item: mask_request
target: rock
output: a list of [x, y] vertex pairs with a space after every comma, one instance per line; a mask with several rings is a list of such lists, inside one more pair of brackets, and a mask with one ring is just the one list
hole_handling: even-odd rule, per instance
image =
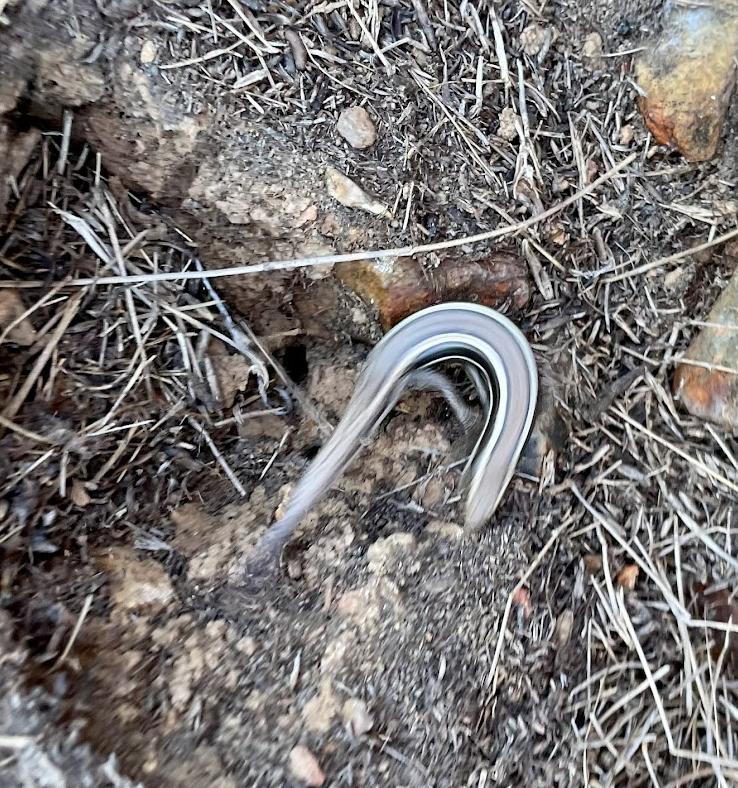
[[587, 60], [597, 62], [601, 58], [603, 49], [603, 43], [602, 38], [598, 32], [592, 32], [586, 36], [582, 46], [581, 53], [582, 57]]
[[290, 774], [296, 779], [308, 786], [322, 786], [325, 781], [325, 775], [321, 768], [317, 759], [309, 749], [303, 745], [297, 745], [290, 751], [288, 763]]
[[617, 574], [615, 579], [618, 586], [628, 591], [634, 590], [639, 573], [639, 569], [637, 565], [633, 564], [626, 564]]
[[345, 206], [351, 208], [357, 208], [378, 216], [388, 216], [388, 206], [371, 197], [352, 180], [334, 168], [329, 166], [326, 170], [325, 177], [326, 185], [329, 195]]
[[140, 51], [139, 60], [143, 65], [147, 65], [151, 64], [155, 61], [157, 53], [157, 48], [155, 43], [150, 40], [146, 40], [143, 44]]
[[530, 56], [536, 56], [542, 49], [548, 36], [546, 28], [540, 24], [532, 23], [525, 27], [521, 33], [520, 38], [520, 44], [524, 53]]
[[[706, 321], [709, 325], [703, 328], [686, 351], [684, 358], [698, 364], [683, 363], [677, 367], [674, 380], [674, 397], [681, 402], [692, 415], [734, 429], [738, 426], [738, 374], [725, 370], [738, 370], [738, 345], [735, 326], [738, 313], [738, 269], [715, 304]], [[725, 369], [709, 369], [699, 364], [709, 365]]]
[[9, 288], [0, 290], [0, 335], [7, 331], [7, 339], [12, 342], [23, 347], [27, 347], [33, 344], [37, 335], [32, 323], [27, 317], [14, 324], [26, 310], [18, 291]]
[[361, 150], [371, 147], [376, 142], [377, 136], [376, 129], [366, 109], [359, 106], [355, 106], [343, 110], [340, 115], [336, 127], [338, 132], [353, 148]]
[[565, 648], [570, 643], [574, 620], [574, 615], [572, 610], [566, 609], [557, 618], [553, 637], [553, 641], [557, 650]]
[[376, 308], [383, 328], [387, 330], [409, 315], [430, 305], [457, 300], [473, 301], [492, 307], [497, 307], [510, 300], [518, 309], [527, 304], [530, 294], [526, 268], [515, 256], [502, 252], [481, 260], [472, 260], [465, 258], [444, 260], [435, 268], [427, 270], [419, 260], [412, 258], [400, 258], [392, 260], [370, 260], [339, 264], [334, 269], [339, 280], [349, 287], [363, 300]]
[[621, 127], [618, 137], [618, 141], [620, 145], [627, 146], [633, 141], [634, 137], [634, 129], [632, 125], [628, 124]]
[[675, 8], [669, 16], [660, 37], [640, 55], [635, 64], [635, 78], [644, 95], [638, 100], [646, 125], [659, 143], [674, 145], [688, 161], [703, 161], [711, 158], [716, 152], [731, 93], [735, 83], [735, 57], [738, 46], [738, 16], [714, 5], [710, 7]]
[[72, 483], [70, 494], [70, 498], [76, 507], [84, 508], [86, 507], [93, 501], [85, 488], [84, 484], [78, 479], [74, 479]]
[[357, 699], [349, 699], [344, 703], [342, 716], [344, 724], [346, 728], [352, 736], [361, 737], [373, 729], [374, 721], [364, 701]]
[[518, 117], [515, 111], [511, 107], [506, 107], [501, 111], [499, 118], [499, 125], [497, 133], [501, 138], [508, 141], [512, 141], [518, 138]]

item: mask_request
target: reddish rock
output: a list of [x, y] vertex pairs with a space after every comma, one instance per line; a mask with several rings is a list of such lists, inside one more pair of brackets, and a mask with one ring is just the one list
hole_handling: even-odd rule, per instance
[[511, 254], [499, 253], [483, 260], [447, 259], [432, 270], [425, 268], [419, 260], [412, 258], [400, 258], [392, 260], [371, 260], [340, 264], [335, 269], [336, 276], [363, 299], [376, 307], [383, 328], [387, 330], [409, 315], [427, 306], [455, 300], [472, 301], [496, 308], [509, 301], [518, 308], [526, 305], [530, 294], [526, 267]]
[[698, 417], [732, 428], [738, 427], [738, 335], [736, 328], [738, 309], [738, 270], [716, 302], [706, 321], [708, 325], [700, 331], [686, 352], [685, 359], [697, 363], [683, 363], [677, 368], [674, 381], [674, 396], [682, 402], [689, 412]]
[[671, 13], [658, 40], [645, 48], [635, 65], [636, 81], [644, 93], [639, 102], [647, 126], [659, 143], [675, 145], [690, 162], [710, 159], [716, 152], [726, 111], [735, 82], [735, 58], [738, 47], [738, 18], [728, 2], [714, 2], [711, 7], [676, 8]]

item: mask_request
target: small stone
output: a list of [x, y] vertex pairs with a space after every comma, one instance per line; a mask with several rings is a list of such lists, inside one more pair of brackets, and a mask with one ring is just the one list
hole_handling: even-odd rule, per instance
[[378, 216], [388, 216], [388, 206], [371, 197], [352, 180], [334, 168], [329, 166], [325, 173], [326, 185], [329, 195], [345, 206], [351, 208], [357, 208]]
[[618, 573], [616, 577], [616, 584], [625, 590], [633, 591], [634, 590], [639, 573], [639, 569], [637, 565], [633, 564], [629, 564], [622, 568]]
[[534, 611], [533, 607], [530, 600], [530, 590], [523, 585], [514, 592], [512, 601], [518, 609], [525, 620], [530, 618]]
[[503, 140], [512, 141], [518, 138], [518, 117], [515, 111], [511, 107], [506, 107], [501, 112], [499, 118], [499, 124], [497, 133]]
[[336, 126], [338, 132], [353, 148], [362, 150], [370, 147], [376, 142], [377, 136], [375, 127], [368, 112], [363, 107], [355, 106], [342, 110]]
[[154, 42], [150, 40], [146, 40], [142, 46], [139, 57], [141, 64], [146, 65], [153, 63], [155, 61], [157, 53], [157, 48]]
[[253, 366], [248, 360], [238, 353], [231, 353], [223, 343], [218, 342], [211, 345], [210, 359], [216, 379], [221, 407], [227, 409], [232, 407], [239, 392], [243, 392], [248, 387], [253, 371]]
[[632, 125], [628, 124], [621, 127], [618, 137], [618, 141], [620, 145], [627, 146], [633, 141], [634, 137], [634, 129]]
[[432, 478], [428, 482], [424, 487], [422, 485], [418, 487], [416, 493], [420, 500], [421, 505], [428, 510], [432, 510], [437, 506], [442, 503], [446, 494], [446, 487], [440, 479]]
[[472, 300], [493, 308], [512, 302], [519, 309], [526, 304], [530, 296], [527, 268], [515, 256], [501, 252], [480, 260], [474, 260], [463, 257], [443, 259], [440, 265], [428, 271], [419, 260], [412, 258], [360, 261], [340, 264], [335, 267], [335, 274], [340, 281], [351, 289], [363, 300], [376, 308], [383, 328], [387, 330], [409, 315], [427, 306], [449, 301]]
[[308, 786], [322, 786], [325, 781], [325, 775], [321, 768], [317, 759], [309, 749], [303, 745], [297, 745], [291, 751], [289, 755], [289, 771], [293, 777]]
[[310, 205], [300, 213], [295, 221], [295, 225], [294, 226], [298, 228], [316, 220], [318, 216], [318, 210], [316, 205]]
[[681, 290], [688, 282], [691, 277], [690, 271], [686, 268], [682, 266], [678, 266], [671, 271], [664, 275], [663, 279], [664, 287], [668, 290]]
[[592, 61], [596, 61], [601, 58], [603, 50], [603, 43], [602, 38], [598, 32], [592, 32], [586, 36], [582, 46], [581, 54], [583, 58]]
[[526, 55], [533, 56], [537, 55], [541, 50], [546, 42], [548, 36], [546, 27], [536, 23], [532, 23], [524, 28], [520, 36], [520, 45]]
[[296, 559], [292, 559], [287, 562], [287, 573], [291, 580], [299, 580], [303, 575], [303, 569], [302, 565], [300, 561]]
[[682, 363], [677, 367], [674, 382], [674, 397], [683, 403], [687, 410], [696, 417], [715, 422], [732, 429], [738, 428], [738, 374], [727, 370], [738, 370], [738, 345], [735, 328], [738, 311], [738, 269], [716, 302], [706, 321], [708, 325], [701, 330], [686, 351], [684, 358], [695, 363]]
[[558, 617], [556, 622], [553, 640], [558, 651], [567, 646], [570, 641], [574, 620], [573, 610], [567, 609]]
[[92, 499], [85, 488], [84, 484], [79, 479], [74, 479], [72, 483], [70, 494], [70, 498], [75, 505], [81, 508], [84, 508], [90, 504]]
[[361, 737], [372, 730], [374, 723], [373, 718], [369, 712], [365, 702], [358, 699], [349, 699], [344, 703], [342, 716], [344, 724], [346, 728], [352, 736]]
[[644, 95], [638, 101], [647, 126], [658, 142], [675, 146], [688, 161], [703, 161], [711, 158], [716, 152], [735, 79], [735, 55], [738, 48], [738, 15], [713, 7], [685, 8], [676, 7], [668, 17], [661, 35], [651, 46], [647, 46], [637, 60], [635, 66], [635, 78]]
[[588, 574], [595, 575], [599, 573], [602, 569], [603, 564], [601, 555], [593, 553], [582, 555], [584, 566]]
[[7, 332], [7, 339], [20, 346], [25, 347], [32, 345], [36, 338], [36, 332], [29, 318], [18, 319], [25, 313], [25, 307], [17, 290], [9, 288], [0, 290], [0, 334]]

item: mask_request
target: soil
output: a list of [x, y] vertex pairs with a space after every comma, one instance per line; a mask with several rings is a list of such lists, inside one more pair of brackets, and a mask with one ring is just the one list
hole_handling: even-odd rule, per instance
[[[316, 758], [328, 786], [554, 786], [649, 784], [650, 770], [679, 784], [725, 784], [731, 773], [666, 744], [656, 703], [643, 688], [622, 722], [617, 703], [644, 680], [635, 643], [658, 673], [674, 733], [711, 757], [709, 725], [692, 727], [678, 686], [684, 636], [659, 592], [682, 564], [688, 581], [732, 583], [736, 564], [703, 548], [673, 512], [687, 512], [730, 549], [736, 498], [713, 474], [734, 479], [735, 438], [678, 412], [669, 392], [670, 358], [683, 348], [736, 264], [730, 247], [685, 262], [668, 284], [660, 271], [637, 282], [601, 283], [597, 277], [703, 241], [706, 224], [669, 206], [725, 205], [734, 189], [738, 110], [731, 110], [718, 159], [691, 167], [665, 148], [649, 152], [626, 57], [606, 57], [593, 66], [578, 55], [587, 36], [599, 32], [607, 54], [636, 48], [660, 29], [661, 3], [624, 0], [546, 3], [539, 15], [526, 1], [498, 5], [509, 51], [519, 52], [520, 31], [537, 17], [558, 30], [547, 62], [528, 66], [530, 116], [542, 172], [518, 191], [517, 159], [496, 135], [504, 91], [492, 88], [475, 122], [490, 136], [478, 145], [490, 170], [479, 167], [470, 128], [455, 134], [420, 84], [401, 69], [389, 75], [365, 48], [335, 49], [296, 87], [255, 92], [251, 100], [217, 87], [227, 77], [203, 65], [166, 70], [142, 61], [144, 44], [168, 64], [203, 54], [193, 42], [208, 32], [207, 7], [238, 21], [237, 8], [270, 29], [273, 18], [295, 15], [291, 4], [254, 2], [79, 3], [77, 47], [91, 62], [74, 95], [44, 80], [27, 42], [50, 48], [50, 21], [60, 11], [22, 2], [9, 4], [7, 37], [24, 53], [19, 79], [33, 98], [8, 100], [19, 146], [19, 116], [46, 136], [17, 169], [22, 190], [10, 196], [1, 252], [5, 280], [25, 284], [96, 273], [100, 263], [48, 203], [62, 203], [110, 243], [94, 188], [96, 173], [107, 183], [118, 226], [146, 228], [163, 270], [188, 265], [196, 255], [207, 268], [464, 236], [528, 214], [538, 198], [547, 208], [582, 183], [569, 128], [601, 173], [630, 149], [617, 141], [620, 127], [630, 125], [645, 171], [573, 206], [536, 234], [554, 294], [533, 283], [529, 302], [498, 304], [525, 330], [540, 362], [548, 407], [558, 409], [555, 463], [516, 475], [493, 522], [479, 535], [464, 532], [460, 473], [463, 439], [441, 398], [425, 393], [405, 400], [337, 486], [306, 519], [284, 555], [282, 578], [256, 596], [242, 590], [244, 560], [345, 408], [363, 358], [381, 333], [381, 317], [327, 271], [267, 274], [212, 281], [262, 342], [267, 384], [224, 343], [209, 353], [224, 399], [215, 403], [191, 368], [199, 356], [164, 325], [152, 330], [152, 378], [140, 373], [119, 429], [35, 469], [41, 452], [28, 435], [4, 432], [1, 465], [14, 485], [1, 500], [0, 785], [276, 786], [305, 784], [289, 754], [301, 744]], [[91, 291], [16, 421], [36, 436], [81, 435], [112, 408], [106, 385], [120, 373], [119, 393], [139, 362], [127, 326], [122, 287]], [[495, 59], [464, 27], [448, 23], [459, 53], [450, 75], [425, 52], [419, 62], [454, 89], [443, 101], [473, 103], [476, 56]], [[326, 195], [322, 172], [331, 163], [399, 209], [390, 222], [339, 206]], [[326, 131], [336, 108], [369, 95], [380, 141], [371, 154], [351, 150]], [[171, 304], [226, 332], [203, 286], [176, 286]], [[69, 160], [86, 162], [56, 183], [47, 161], [59, 154], [61, 111], [76, 110]], [[3, 400], [33, 364], [21, 342], [4, 352]], [[56, 324], [53, 302], [32, 313], [33, 329], [50, 336]], [[110, 351], [102, 335], [120, 350], [119, 364], [98, 375], [89, 361]], [[631, 588], [612, 588], [645, 554], [651, 562]], [[204, 424], [242, 494], [189, 418]], [[341, 3], [322, 13], [332, 26], [352, 17]], [[143, 439], [134, 427], [148, 418], [165, 426]], [[385, 7], [412, 18], [413, 3], [392, 1]], [[700, 654], [709, 658], [704, 628], [692, 637]], [[663, 440], [687, 447], [691, 461], [664, 447]], [[164, 390], [187, 402], [172, 415]], [[69, 475], [69, 495], [58, 492], [62, 472]], [[410, 147], [421, 153], [404, 167]]]

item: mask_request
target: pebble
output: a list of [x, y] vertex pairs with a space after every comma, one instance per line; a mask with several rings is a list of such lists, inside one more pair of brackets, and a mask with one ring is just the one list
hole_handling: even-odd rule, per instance
[[676, 147], [688, 161], [705, 161], [715, 156], [736, 77], [734, 60], [738, 44], [738, 16], [712, 8], [675, 8], [669, 15], [660, 36], [640, 54], [635, 63], [635, 78], [642, 93], [639, 105], [647, 126], [658, 142]]
[[619, 144], [626, 146], [630, 145], [634, 138], [634, 129], [632, 125], [628, 124], [621, 127], [618, 138]]
[[507, 107], [502, 110], [499, 117], [498, 136], [508, 141], [513, 141], [518, 137], [517, 116], [516, 112], [511, 108]]
[[388, 208], [385, 204], [369, 196], [364, 190], [348, 177], [333, 167], [328, 166], [326, 170], [325, 178], [327, 190], [330, 196], [346, 207], [357, 208], [378, 216], [388, 216]]
[[297, 745], [291, 751], [289, 755], [289, 771], [294, 778], [301, 781], [308, 786], [322, 786], [325, 781], [325, 775], [321, 768], [317, 759], [309, 749], [303, 745]]
[[110, 598], [114, 616], [133, 614], [154, 615], [164, 609], [174, 598], [174, 592], [170, 578], [162, 565], [153, 559], [140, 559], [132, 549], [125, 547], [113, 547], [98, 556], [99, 567], [107, 572], [110, 585]]
[[540, 477], [544, 470], [546, 461], [549, 455], [558, 456], [566, 444], [568, 437], [568, 431], [566, 423], [560, 413], [552, 392], [544, 388], [540, 393], [534, 422], [529, 436], [524, 446], [519, 465], [521, 472], [534, 477]]
[[28, 317], [20, 319], [26, 310], [19, 292], [10, 288], [0, 290], [0, 333], [7, 330], [7, 338], [19, 346], [27, 347], [33, 344], [37, 335], [32, 323]]
[[147, 65], [151, 64], [155, 61], [157, 53], [157, 48], [153, 41], [147, 39], [142, 45], [139, 57], [141, 64]]
[[364, 701], [357, 699], [349, 699], [344, 704], [342, 714], [344, 725], [351, 735], [356, 737], [360, 737], [371, 731], [374, 725], [374, 721]]
[[355, 106], [342, 110], [336, 126], [338, 132], [353, 148], [361, 150], [366, 149], [374, 145], [377, 139], [377, 134], [375, 126], [368, 112], [363, 107]]
[[582, 46], [581, 54], [583, 58], [595, 61], [599, 59], [602, 55], [603, 49], [603, 43], [602, 38], [598, 32], [592, 32], [586, 36]]
[[541, 50], [546, 42], [547, 34], [546, 28], [541, 25], [536, 23], [532, 23], [524, 28], [520, 36], [520, 44], [525, 54], [532, 56], [537, 55]]

